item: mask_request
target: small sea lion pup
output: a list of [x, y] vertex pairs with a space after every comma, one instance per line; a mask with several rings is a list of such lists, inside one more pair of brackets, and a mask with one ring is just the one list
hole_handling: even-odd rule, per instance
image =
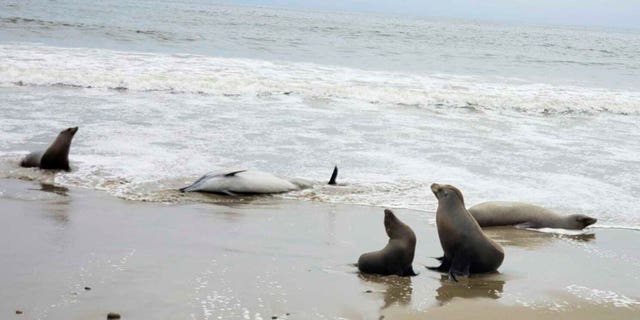
[[360, 256], [358, 262], [358, 268], [361, 272], [385, 275], [414, 276], [415, 274], [412, 267], [412, 263], [414, 258], [416, 242], [416, 237], [412, 229], [397, 218], [391, 210], [385, 208], [384, 226], [389, 239], [388, 243], [383, 249], [378, 251], [365, 253]]
[[38, 167], [42, 169], [53, 169], [70, 171], [68, 156], [72, 140], [79, 127], [72, 127], [61, 131], [51, 145], [44, 151], [40, 151], [32, 152], [23, 159], [20, 164], [23, 167]]
[[505, 226], [512, 225], [522, 228], [559, 228], [580, 230], [597, 222], [597, 219], [581, 214], [576, 214], [565, 216], [559, 215], [552, 211], [545, 208], [530, 204], [518, 202], [491, 201], [475, 205], [468, 209], [469, 213], [473, 216], [481, 227], [500, 226]]
[[450, 185], [433, 184], [430, 188], [438, 200], [438, 206], [436, 214], [436, 223], [441, 245], [445, 255], [440, 259], [443, 263], [438, 267], [428, 267], [429, 269], [448, 273], [451, 280], [457, 281], [456, 275], [463, 275], [467, 276], [471, 273], [482, 273], [494, 271], [502, 264], [504, 257], [504, 252], [501, 246], [496, 243], [485, 235], [478, 224], [465, 207], [462, 193], [456, 188]]

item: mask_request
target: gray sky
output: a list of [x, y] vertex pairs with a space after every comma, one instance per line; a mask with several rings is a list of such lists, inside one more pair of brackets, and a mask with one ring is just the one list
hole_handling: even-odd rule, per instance
[[304, 8], [341, 11], [375, 12], [426, 17], [443, 17], [509, 21], [519, 21], [533, 23], [571, 25], [594, 25], [616, 27], [640, 28], [640, 0], [448, 0], [344, 0], [306, 0], [302, 1], [288, 0], [227, 0], [234, 3], [258, 4], [300, 9]]

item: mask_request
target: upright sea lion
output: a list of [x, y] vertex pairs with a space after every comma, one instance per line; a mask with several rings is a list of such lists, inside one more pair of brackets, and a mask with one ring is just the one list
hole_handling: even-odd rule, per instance
[[29, 154], [24, 158], [22, 160], [20, 164], [23, 167], [38, 167], [42, 169], [56, 169], [69, 171], [70, 169], [68, 160], [68, 156], [72, 140], [79, 127], [72, 127], [61, 131], [55, 140], [44, 152], [42, 151], [33, 152]]
[[530, 204], [518, 202], [512, 202], [492, 201], [475, 205], [468, 209], [469, 213], [473, 216], [481, 227], [499, 226], [514, 225], [518, 227], [529, 228], [555, 228], [574, 229], [579, 230], [597, 222], [597, 219], [581, 214], [576, 214], [565, 216], [559, 215], [552, 211], [545, 208]]
[[358, 269], [364, 273], [371, 273], [385, 275], [411, 276], [415, 274], [412, 267], [412, 263], [414, 258], [416, 242], [416, 237], [412, 229], [397, 218], [390, 209], [385, 209], [384, 223], [386, 232], [389, 238], [388, 244], [383, 249], [378, 251], [365, 253], [360, 256], [358, 262]]
[[[291, 179], [277, 176], [273, 174], [261, 171], [245, 169], [237, 170], [231, 170], [211, 172], [203, 176], [189, 186], [179, 189], [183, 192], [206, 192], [233, 196], [240, 194], [269, 194], [282, 193], [307, 188], [313, 184], [309, 181], [301, 179]], [[335, 166], [329, 184], [335, 184], [338, 170]]]
[[485, 235], [476, 221], [466, 209], [462, 193], [455, 187], [448, 185], [442, 185], [433, 183], [430, 188], [438, 200], [438, 206], [436, 214], [436, 222], [441, 245], [444, 253], [440, 267], [428, 267], [430, 269], [448, 273], [450, 278], [456, 282], [456, 274], [468, 275], [472, 273], [482, 273], [494, 271], [502, 264], [504, 257], [504, 252], [501, 246], [496, 243]]

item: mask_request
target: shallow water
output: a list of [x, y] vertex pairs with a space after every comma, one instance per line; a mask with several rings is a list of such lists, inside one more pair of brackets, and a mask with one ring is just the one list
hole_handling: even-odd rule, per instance
[[[127, 199], [170, 202], [191, 201], [225, 201], [217, 197], [179, 195], [176, 191], [206, 172], [221, 168], [245, 166], [289, 176], [314, 179], [317, 187], [277, 197], [419, 209], [432, 216], [436, 203], [428, 187], [432, 182], [451, 183], [461, 188], [469, 205], [488, 200], [515, 200], [531, 202], [567, 213], [584, 213], [598, 218], [600, 226], [640, 228], [637, 194], [639, 174], [640, 69], [638, 55], [639, 35], [637, 31], [532, 26], [439, 20], [417, 20], [354, 14], [291, 11], [271, 8], [172, 2], [99, 3], [68, 1], [47, 2], [29, 1], [0, 3], [0, 177], [30, 179], [59, 185], [99, 189]], [[63, 127], [80, 126], [71, 152], [72, 172], [55, 174], [17, 167], [22, 154], [47, 146]], [[341, 188], [324, 187], [334, 163], [340, 167]]]

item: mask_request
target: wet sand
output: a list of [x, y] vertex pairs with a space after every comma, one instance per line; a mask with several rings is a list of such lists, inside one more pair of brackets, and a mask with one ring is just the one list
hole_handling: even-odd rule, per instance
[[382, 222], [383, 208], [283, 200], [266, 197], [242, 199], [220, 203], [166, 204], [122, 200], [97, 191], [65, 188], [14, 180], [0, 180], [0, 270], [0, 319], [106, 319], [107, 312], [118, 312], [126, 319], [309, 319], [463, 319], [490, 319], [510, 317], [516, 319], [628, 319], [640, 317], [640, 231], [593, 228], [580, 235], [564, 235], [506, 228], [487, 229], [487, 233], [505, 247], [506, 258], [498, 274], [471, 276], [453, 284], [445, 276], [425, 269], [423, 265], [434, 265], [438, 262], [430, 257], [442, 255], [431, 212], [394, 209], [399, 218], [412, 227], [418, 238], [414, 268], [420, 274], [411, 278], [366, 276], [359, 274], [353, 264], [361, 253], [382, 248], [387, 241]]

